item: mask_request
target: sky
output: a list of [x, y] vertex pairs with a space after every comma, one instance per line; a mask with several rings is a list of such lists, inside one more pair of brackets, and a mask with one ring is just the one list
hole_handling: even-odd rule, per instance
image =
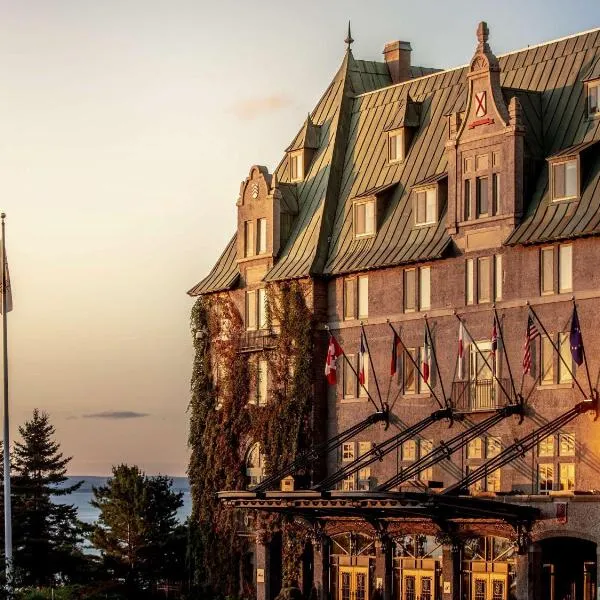
[[475, 31], [480, 19], [489, 22], [491, 48], [499, 54], [600, 26], [600, 3], [594, 0], [552, 0], [480, 2], [467, 0], [417, 2], [373, 0], [257, 0], [253, 2], [225, 0], [0, 0], [0, 210], [7, 212], [7, 249], [15, 308], [8, 316], [11, 438], [36, 407], [49, 413], [64, 454], [71, 456], [70, 474], [105, 475], [118, 463], [137, 464], [149, 474], [185, 475], [187, 460], [188, 405], [192, 352], [188, 318], [193, 301], [185, 292], [205, 276], [234, 232], [239, 185], [254, 164], [266, 165], [271, 172], [343, 60], [348, 19], [352, 22], [354, 57], [379, 61], [385, 42], [398, 39], [412, 42], [414, 64], [444, 68], [467, 64], [476, 46]]

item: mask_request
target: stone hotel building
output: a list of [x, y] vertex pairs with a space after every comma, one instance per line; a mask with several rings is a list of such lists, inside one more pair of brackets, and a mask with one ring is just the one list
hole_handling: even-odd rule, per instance
[[[250, 403], [271, 412], [273, 381], [268, 358], [276, 343], [281, 324], [269, 318], [267, 292], [285, 282], [300, 281], [313, 321], [312, 448], [287, 469], [270, 470], [260, 441], [240, 438], [247, 478], [245, 489], [215, 490], [224, 504], [257, 515], [278, 514], [307, 534], [299, 585], [307, 597], [336, 600], [526, 600], [595, 600], [600, 585], [600, 424], [597, 407], [600, 366], [600, 177], [600, 28], [497, 56], [490, 47], [488, 25], [478, 24], [474, 53], [467, 65], [447, 70], [412, 65], [410, 42], [387, 42], [381, 63], [353, 57], [350, 32], [341, 66], [271, 174], [264, 166], [251, 166], [237, 202], [238, 229], [212, 270], [189, 294], [206, 298], [229, 297], [239, 314], [244, 331], [238, 343], [254, 373]], [[259, 599], [274, 600], [282, 583], [280, 543], [252, 528], [245, 575]], [[334, 386], [323, 374], [328, 355], [336, 369]]]

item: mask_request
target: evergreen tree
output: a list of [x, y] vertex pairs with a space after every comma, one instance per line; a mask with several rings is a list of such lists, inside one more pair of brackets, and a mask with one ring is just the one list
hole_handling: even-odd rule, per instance
[[162, 476], [148, 477], [138, 467], [123, 464], [113, 468], [112, 475], [106, 485], [93, 489], [94, 497], [91, 504], [100, 510], [100, 516], [92, 535], [92, 542], [102, 553], [106, 565], [117, 577], [125, 580], [129, 594], [149, 588], [152, 583], [174, 576], [178, 566], [184, 559], [178, 555], [185, 553], [180, 548], [181, 530], [177, 527], [176, 510], [183, 505], [182, 494], [172, 490], [172, 479]]
[[15, 443], [12, 460], [13, 524], [13, 545], [17, 580], [20, 584], [38, 586], [51, 584], [58, 579], [64, 581], [75, 579], [85, 560], [80, 549], [83, 538], [83, 526], [78, 520], [75, 506], [56, 502], [53, 498], [65, 496], [77, 490], [83, 482], [67, 487], [62, 485], [67, 479], [66, 473], [71, 457], [65, 457], [60, 451], [60, 444], [54, 440], [55, 430], [50, 423], [48, 414], [35, 409], [32, 418], [19, 428], [22, 440]]

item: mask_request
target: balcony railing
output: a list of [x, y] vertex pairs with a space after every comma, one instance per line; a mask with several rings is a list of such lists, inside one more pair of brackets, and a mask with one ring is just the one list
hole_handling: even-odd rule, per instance
[[503, 387], [510, 395], [512, 388], [508, 379], [500, 379], [501, 385], [494, 379], [487, 379], [483, 380], [461, 381], [454, 381], [452, 384], [452, 399], [455, 410], [464, 412], [479, 411], [487, 411], [496, 409], [506, 405], [509, 401], [502, 389]]
[[241, 340], [240, 351], [243, 352], [252, 352], [274, 348], [276, 344], [277, 336], [272, 330], [254, 330], [252, 331], [246, 331], [243, 335]]

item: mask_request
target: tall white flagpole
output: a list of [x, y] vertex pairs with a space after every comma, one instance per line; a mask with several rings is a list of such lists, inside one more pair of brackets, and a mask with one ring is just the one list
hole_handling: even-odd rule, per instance
[[5, 213], [0, 213], [2, 236], [1, 242], [2, 278], [2, 311], [3, 333], [3, 375], [4, 387], [3, 391], [4, 409], [4, 439], [3, 443], [4, 483], [4, 516], [5, 538], [5, 559], [6, 585], [8, 596], [12, 597], [13, 575], [13, 555], [12, 532], [11, 497], [10, 460], [9, 419], [8, 386], [8, 354], [7, 331], [7, 305], [8, 289], [5, 240]]

